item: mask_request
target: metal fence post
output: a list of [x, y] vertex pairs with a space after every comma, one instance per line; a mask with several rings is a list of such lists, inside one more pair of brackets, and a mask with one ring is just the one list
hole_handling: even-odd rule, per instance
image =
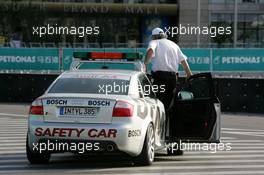
[[60, 72], [64, 71], [63, 70], [63, 49], [61, 48], [59, 48], [59, 61], [60, 59], [59, 63], [60, 61], [59, 68]]
[[213, 50], [214, 49], [210, 48], [210, 72], [213, 72]]

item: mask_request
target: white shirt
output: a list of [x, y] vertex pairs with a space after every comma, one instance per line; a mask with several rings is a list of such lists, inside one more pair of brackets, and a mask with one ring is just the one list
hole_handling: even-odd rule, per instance
[[151, 62], [152, 64], [152, 70], [153, 72], [157, 71], [161, 71], [178, 72], [178, 68], [181, 61], [188, 59], [187, 58], [182, 52], [177, 44], [165, 38], [161, 39], [153, 40], [149, 43], [148, 49], [146, 50], [152, 49], [153, 51], [153, 57]]

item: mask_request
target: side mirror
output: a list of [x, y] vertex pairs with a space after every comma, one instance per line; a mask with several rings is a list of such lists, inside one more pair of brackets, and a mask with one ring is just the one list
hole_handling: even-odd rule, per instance
[[194, 98], [193, 95], [193, 93], [192, 92], [184, 91], [180, 91], [177, 95], [178, 99], [185, 100], [190, 100]]

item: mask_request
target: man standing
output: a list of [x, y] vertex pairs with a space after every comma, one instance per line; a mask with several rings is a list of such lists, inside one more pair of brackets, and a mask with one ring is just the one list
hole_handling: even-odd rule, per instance
[[[175, 88], [176, 90], [179, 63], [180, 65], [181, 63], [186, 73], [188, 79], [192, 74], [187, 61], [187, 57], [183, 54], [178, 45], [171, 41], [167, 39], [167, 37], [163, 30], [159, 28], [152, 29], [152, 40], [149, 44], [145, 61], [144, 62], [146, 68], [151, 59], [152, 64], [151, 73], [154, 80], [153, 84], [157, 85], [159, 87], [163, 86], [165, 90], [164, 92], [159, 91], [156, 93], [158, 98], [164, 105], [166, 113], [166, 138], [169, 130], [167, 126], [169, 125], [169, 119], [170, 117], [168, 111], [171, 102], [173, 98], [174, 90]], [[167, 148], [168, 155], [182, 155], [183, 151], [179, 147], [179, 141], [177, 141], [177, 145]]]
[[173, 97], [173, 92], [176, 87], [176, 84], [179, 64], [181, 64], [186, 72], [187, 78], [191, 76], [192, 74], [187, 61], [187, 58], [182, 52], [177, 44], [167, 39], [167, 37], [163, 30], [159, 28], [152, 29], [152, 40], [149, 44], [145, 61], [144, 62], [146, 68], [148, 63], [151, 61], [152, 63], [151, 73], [154, 80], [154, 84], [160, 86], [164, 86], [165, 90], [164, 92], [157, 92], [157, 97], [163, 102], [166, 112], [168, 109], [170, 104]]

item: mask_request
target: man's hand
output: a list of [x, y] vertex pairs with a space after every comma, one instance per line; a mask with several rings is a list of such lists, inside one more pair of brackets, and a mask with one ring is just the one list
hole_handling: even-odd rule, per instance
[[145, 64], [143, 64], [143, 72], [147, 72], [147, 65]]
[[187, 77], [187, 80], [191, 75], [192, 77], [192, 73], [189, 66], [188, 62], [186, 60], [182, 60], [184, 61], [181, 61], [181, 63], [186, 73]]
[[188, 79], [194, 74], [190, 73], [188, 74], [187, 75], [187, 79]]

